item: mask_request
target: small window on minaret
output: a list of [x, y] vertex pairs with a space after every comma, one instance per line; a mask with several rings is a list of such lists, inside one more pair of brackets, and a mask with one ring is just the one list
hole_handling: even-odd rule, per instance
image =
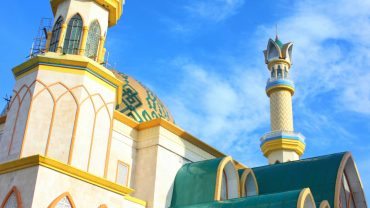
[[88, 36], [86, 46], [85, 56], [86, 56], [92, 59], [96, 60], [97, 56], [98, 46], [99, 48], [99, 42], [101, 35], [101, 29], [98, 21], [96, 20], [92, 23], [91, 24], [89, 29]]
[[54, 27], [53, 27], [51, 39], [50, 44], [49, 51], [54, 52], [56, 52], [58, 45], [60, 37], [61, 28], [64, 20], [63, 21], [63, 17], [60, 16], [55, 23]]
[[284, 73], [284, 78], [289, 78], [289, 73], [286, 67], [285, 66]]
[[129, 165], [121, 161], [118, 161], [116, 176], [116, 183], [117, 183], [123, 186], [128, 186], [129, 178]]
[[271, 78], [276, 78], [276, 72], [274, 68], [272, 68], [271, 73]]
[[75, 14], [71, 19], [68, 24], [67, 30], [65, 38], [64, 46], [63, 51], [66, 54], [78, 54], [79, 51], [83, 24], [81, 16], [79, 14]]
[[282, 78], [282, 70], [280, 66], [278, 66], [277, 72], [277, 76], [278, 78]]

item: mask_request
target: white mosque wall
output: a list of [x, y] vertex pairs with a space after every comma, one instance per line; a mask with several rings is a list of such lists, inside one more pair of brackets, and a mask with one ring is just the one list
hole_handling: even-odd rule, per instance
[[83, 20], [83, 25], [86, 26], [90, 26], [90, 25], [93, 21], [98, 20], [101, 27], [102, 33], [102, 35], [106, 34], [108, 27], [108, 22], [109, 14], [108, 10], [99, 5], [93, 1], [89, 0], [67, 0], [59, 4], [55, 17], [55, 21], [57, 20], [59, 16], [62, 16], [67, 22], [66, 22], [68, 25], [68, 22], [76, 13], [80, 14]]
[[115, 88], [108, 86], [96, 78], [92, 78], [83, 73], [65, 73], [61, 70], [50, 69], [46, 67], [35, 71], [17, 80], [14, 90], [14, 95], [13, 102], [7, 115], [7, 119], [5, 125], [3, 138], [0, 142], [0, 162], [3, 162], [33, 155], [38, 154], [46, 156], [74, 166], [102, 177], [106, 171], [106, 163], [108, 159], [109, 144], [111, 140], [111, 131], [113, 123], [113, 114], [116, 96]]
[[[127, 200], [121, 195], [91, 184], [66, 175], [60, 173], [50, 169], [40, 166], [37, 177], [38, 178], [35, 190], [33, 203], [32, 207], [48, 207], [52, 201], [62, 194], [68, 192], [77, 207], [94, 207], [98, 208], [100, 205], [104, 204], [108, 207], [120, 207], [141, 208], [145, 207]], [[48, 183], [49, 180], [53, 183]]]
[[214, 156], [187, 141], [166, 129], [160, 126], [142, 130], [138, 132], [138, 138], [136, 164], [134, 175], [135, 175], [133, 187], [136, 190], [134, 196], [147, 201], [147, 208], [164, 208], [169, 207], [171, 199], [174, 180], [178, 170], [187, 162], [194, 162], [214, 158]]
[[0, 175], [0, 204], [2, 204], [6, 196], [11, 190], [15, 186], [21, 195], [21, 198], [23, 203], [23, 207], [31, 207], [32, 201], [33, 201], [34, 191], [36, 183], [36, 180], [38, 172], [38, 167], [32, 167], [25, 169], [16, 171], [3, 174]]
[[22, 78], [18, 79], [13, 89], [12, 101], [10, 103], [10, 108], [7, 114], [7, 118], [4, 127], [2, 138], [0, 141], [0, 163], [7, 161], [12, 160], [19, 158], [20, 151], [23, 138], [23, 134], [26, 128], [25, 124], [27, 119], [30, 102], [31, 92], [33, 92], [35, 86], [34, 81], [38, 73], [34, 72]]

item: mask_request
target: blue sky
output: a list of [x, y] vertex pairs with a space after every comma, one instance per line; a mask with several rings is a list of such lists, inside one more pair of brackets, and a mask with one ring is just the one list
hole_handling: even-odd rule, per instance
[[[269, 101], [264, 91], [265, 84], [269, 75], [264, 62], [262, 51], [266, 47], [268, 38], [275, 36], [275, 24], [278, 24], [279, 37], [283, 42], [294, 41], [292, 75], [296, 85], [296, 93], [293, 99], [295, 129], [306, 136], [307, 147], [303, 158], [350, 150], [354, 156], [360, 172], [368, 199], [370, 198], [370, 70], [370, 0], [338, 0], [334, 1], [306, 0], [297, 1], [289, 0], [261, 1], [243, 0], [202, 0], [150, 1], [127, 0], [122, 18], [117, 25], [109, 30], [106, 46], [109, 52], [109, 62], [117, 69], [136, 78], [149, 87], [165, 102], [171, 111], [178, 125], [187, 131], [251, 167], [267, 163], [259, 149], [259, 137], [269, 130]], [[48, 1], [34, 1], [12, 0], [0, 9], [0, 18], [1, 26], [0, 41], [3, 51], [0, 60], [1, 71], [0, 95], [10, 94], [14, 83], [11, 68], [25, 61], [38, 27], [41, 17], [52, 17]], [[4, 101], [0, 100], [0, 107], [4, 105]]]

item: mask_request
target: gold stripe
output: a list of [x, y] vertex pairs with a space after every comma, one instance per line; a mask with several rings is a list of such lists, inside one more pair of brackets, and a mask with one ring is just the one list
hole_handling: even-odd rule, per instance
[[129, 201], [133, 202], [137, 204], [139, 204], [145, 207], [146, 207], [147, 204], [146, 201], [144, 201], [140, 199], [133, 197], [129, 195], [126, 195], [124, 198]]
[[24, 158], [2, 164], [0, 164], [0, 174], [3, 174], [36, 166], [42, 166], [80, 180], [91, 184], [105, 189], [121, 195], [126, 196], [129, 194], [133, 193], [134, 190], [130, 188], [122, 186], [92, 174], [73, 167], [65, 164], [56, 160], [52, 159], [39, 155], [36, 155]]
[[302, 155], [305, 149], [305, 143], [304, 145], [301, 141], [288, 139], [283, 138], [281, 139], [273, 140], [265, 142], [262, 146], [261, 149], [263, 153], [266, 157], [273, 151], [280, 150], [291, 150], [295, 151], [300, 157]]

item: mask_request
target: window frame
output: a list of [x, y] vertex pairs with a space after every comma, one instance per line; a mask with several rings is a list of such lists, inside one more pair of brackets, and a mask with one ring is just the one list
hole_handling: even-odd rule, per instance
[[83, 27], [84, 25], [82, 17], [78, 12], [77, 14], [73, 15], [68, 22], [67, 28], [64, 40], [63, 49], [63, 53], [66, 54], [72, 54], [76, 55], [80, 53], [79, 52], [81, 48], [81, 43], [83, 32]]
[[[115, 182], [120, 185], [127, 187], [129, 186], [130, 180], [129, 182], [130, 176], [130, 166], [129, 164], [124, 162], [125, 161], [118, 160], [117, 163], [116, 169], [116, 173]], [[118, 183], [118, 175], [119, 165], [121, 165], [127, 167], [126, 185], [125, 183], [125, 185]]]
[[[51, 35], [49, 47], [49, 51], [54, 52], [56, 52], [58, 49], [58, 47], [60, 40], [61, 33], [63, 24], [64, 24], [64, 20], [63, 16], [59, 16], [57, 20], [54, 24], [52, 31], [52, 35]], [[55, 39], [53, 38], [56, 37]], [[55, 36], [56, 35], [58, 36]]]

